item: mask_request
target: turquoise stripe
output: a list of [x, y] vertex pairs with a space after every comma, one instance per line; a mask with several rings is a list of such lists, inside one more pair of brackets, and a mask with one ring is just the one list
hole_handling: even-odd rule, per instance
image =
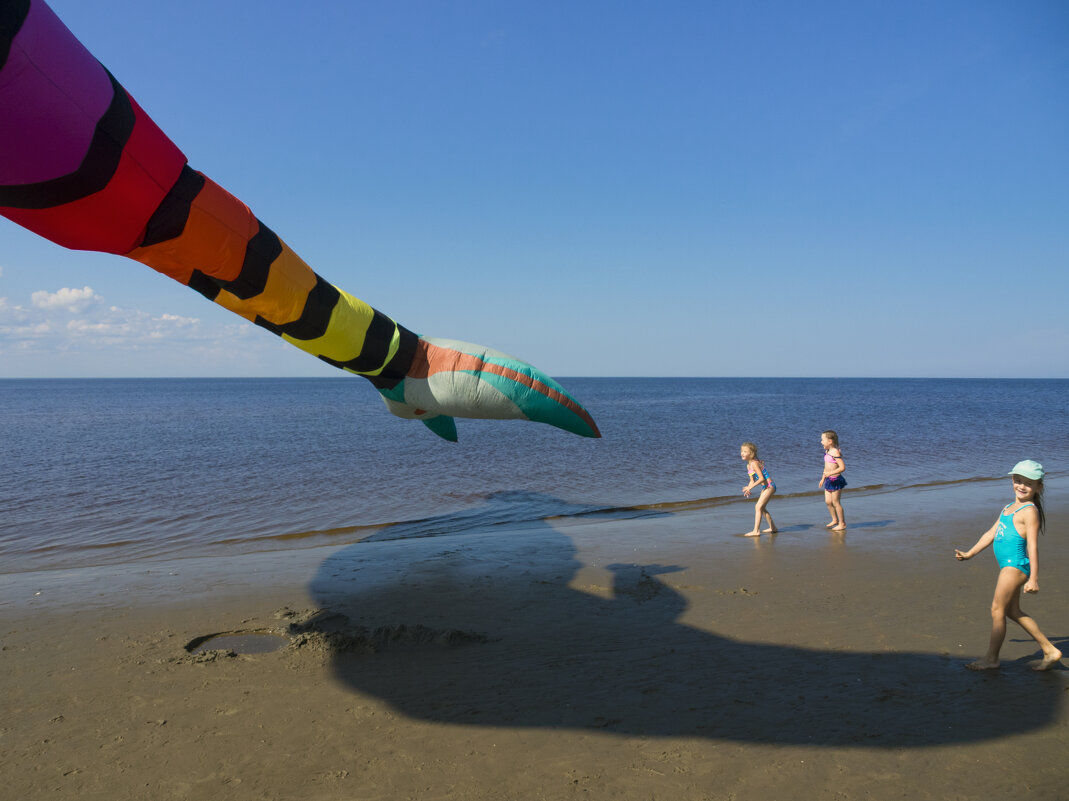
[[[531, 421], [546, 423], [581, 436], [592, 437], [593, 433], [589, 425], [581, 417], [565, 406], [541, 393], [536, 389], [523, 385], [510, 378], [490, 373], [479, 373], [478, 378], [492, 386], [515, 403], [522, 413]], [[545, 376], [534, 376], [540, 381], [575, 402], [558, 384]], [[530, 370], [520, 370], [516, 362], [509, 363], [495, 360], [494, 364], [504, 364], [526, 375], [531, 376]]]

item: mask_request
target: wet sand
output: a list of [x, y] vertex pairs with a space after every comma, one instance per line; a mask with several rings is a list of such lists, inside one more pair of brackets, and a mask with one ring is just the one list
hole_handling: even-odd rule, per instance
[[[1024, 794], [1037, 799], [1069, 798], [1069, 669], [1032, 673], [1039, 648], [1011, 623], [1001, 670], [976, 675], [963, 667], [986, 647], [995, 566], [989, 551], [963, 565], [953, 559], [953, 547], [968, 547], [993, 520], [1008, 488], [983, 482], [950, 488], [846, 495], [847, 535], [829, 534], [820, 498], [775, 499], [771, 507], [782, 533], [754, 540], [741, 537], [753, 518], [749, 504], [623, 520], [585, 519], [432, 538], [385, 540], [283, 553], [0, 576], [3, 682], [0, 765], [7, 797], [22, 799], [561, 799], [981, 799]], [[1023, 602], [1050, 638], [1069, 654], [1069, 506], [1053, 502], [1069, 487], [1048, 485], [1049, 528], [1041, 543], [1041, 593]], [[188, 653], [187, 644], [222, 632], [275, 632], [286, 646], [268, 654]]]

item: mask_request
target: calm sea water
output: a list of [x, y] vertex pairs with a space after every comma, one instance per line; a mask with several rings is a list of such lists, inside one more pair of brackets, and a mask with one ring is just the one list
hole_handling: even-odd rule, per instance
[[755, 441], [782, 494], [814, 493], [822, 468], [821, 430], [838, 430], [851, 489], [908, 487], [1002, 476], [1019, 458], [1038, 458], [1056, 475], [1069, 459], [1069, 380], [739, 379], [563, 379], [563, 383], [592, 411], [604, 438], [590, 441], [539, 424], [458, 420], [460, 443], [442, 442], [419, 423], [392, 418], [366, 381], [341, 377], [314, 379], [0, 380], [0, 573], [221, 552], [231, 553], [407, 536], [427, 536], [556, 516], [642, 514], [642, 505], [697, 506], [739, 502], [745, 475], [738, 453], [742, 440]]

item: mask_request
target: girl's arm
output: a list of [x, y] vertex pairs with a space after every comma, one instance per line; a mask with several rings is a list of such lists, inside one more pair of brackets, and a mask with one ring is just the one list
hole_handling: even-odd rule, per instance
[[1038, 580], [1038, 543], [1039, 517], [1035, 506], [1020, 510], [1021, 520], [1025, 527], [1026, 547], [1031, 568], [1030, 575], [1023, 588], [1026, 593], [1038, 593], [1039, 589]]
[[972, 548], [965, 552], [955, 549], [955, 556], [959, 561], [964, 560], [968, 560], [988, 547], [993, 542], [998, 525], [998, 520], [996, 519], [995, 523], [979, 538]]

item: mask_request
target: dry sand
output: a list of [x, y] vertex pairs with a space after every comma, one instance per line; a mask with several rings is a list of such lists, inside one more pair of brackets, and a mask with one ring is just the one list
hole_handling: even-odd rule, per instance
[[[0, 750], [3, 796], [12, 799], [513, 799], [912, 799], [1069, 798], [1069, 669], [1031, 672], [1038, 650], [1020, 629], [1011, 626], [1001, 671], [975, 675], [962, 666], [985, 648], [996, 568], [989, 552], [964, 565], [953, 561], [953, 547], [968, 547], [996, 515], [1006, 488], [983, 483], [947, 489], [846, 496], [849, 530], [844, 537], [828, 533], [820, 498], [776, 499], [771, 508], [783, 530], [776, 538], [743, 539], [753, 512], [744, 505], [623, 521], [593, 520], [270, 554], [0, 576], [3, 685]], [[1041, 593], [1024, 603], [1048, 635], [1069, 654], [1069, 509], [1049, 502], [1051, 525], [1041, 544]], [[212, 633], [256, 631], [283, 634], [285, 648], [263, 654], [188, 653], [187, 644]]]

